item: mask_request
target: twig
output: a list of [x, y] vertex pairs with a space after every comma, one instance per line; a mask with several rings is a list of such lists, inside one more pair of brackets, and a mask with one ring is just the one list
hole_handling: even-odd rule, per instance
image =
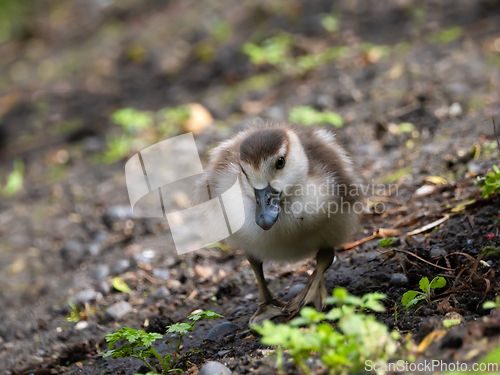
[[494, 134], [496, 138], [498, 148], [499, 146], [500, 148], [500, 144], [498, 135], [496, 131], [496, 126], [494, 117], [492, 117], [492, 119], [494, 130]]
[[416, 258], [423, 262], [428, 264], [434, 267], [438, 268], [451, 272], [453, 272], [453, 269], [448, 268], [437, 265], [425, 260], [417, 255], [405, 250], [393, 249], [391, 250], [384, 251], [379, 253], [381, 254], [385, 254], [391, 252], [399, 252], [411, 255]]
[[410, 236], [424, 232], [437, 226], [443, 223], [447, 220], [449, 219], [450, 215], [446, 215], [440, 219], [430, 223], [420, 228], [414, 230], [405, 234], [408, 236]]

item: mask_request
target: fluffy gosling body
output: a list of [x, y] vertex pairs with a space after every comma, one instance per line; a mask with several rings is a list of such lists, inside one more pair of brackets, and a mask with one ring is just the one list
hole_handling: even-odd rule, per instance
[[[330, 131], [324, 128], [302, 126], [286, 123], [261, 122], [252, 125], [217, 146], [211, 153], [208, 167], [209, 185], [212, 197], [224, 193], [234, 184], [234, 176], [238, 177], [243, 197], [245, 221], [242, 227], [226, 239], [229, 244], [243, 249], [255, 273], [259, 288], [259, 308], [250, 320], [250, 324], [260, 324], [263, 320], [294, 311], [309, 303], [314, 303], [317, 309], [322, 309], [326, 293], [324, 273], [332, 263], [335, 255], [334, 248], [347, 241], [356, 230], [362, 198], [357, 194], [357, 179], [350, 159]], [[304, 290], [287, 304], [276, 300], [267, 287], [262, 268], [263, 262], [271, 260], [284, 261], [295, 261], [316, 255], [317, 265], [315, 272], [310, 277]]]

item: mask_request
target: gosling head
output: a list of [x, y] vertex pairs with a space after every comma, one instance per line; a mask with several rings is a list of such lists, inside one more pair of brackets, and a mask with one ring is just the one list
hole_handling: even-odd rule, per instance
[[270, 230], [279, 217], [280, 200], [285, 196], [293, 191], [293, 187], [305, 183], [309, 168], [308, 160], [300, 141], [296, 134], [288, 129], [273, 128], [258, 130], [252, 133], [243, 140], [240, 147], [240, 164], [243, 172], [246, 177], [246, 183], [248, 190], [254, 194], [256, 203], [255, 208], [255, 223], [265, 230]]

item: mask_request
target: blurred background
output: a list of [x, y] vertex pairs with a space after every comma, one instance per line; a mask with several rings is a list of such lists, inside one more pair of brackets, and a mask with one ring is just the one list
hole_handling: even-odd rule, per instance
[[[347, 0], [329, 1], [281, 0], [0, 0], [0, 368], [7, 370], [44, 362], [64, 344], [96, 340], [108, 331], [109, 306], [124, 299], [132, 312], [129, 321], [136, 321], [162, 304], [176, 312], [190, 301], [212, 301], [232, 291], [219, 289], [221, 280], [237, 280], [254, 288], [252, 275], [238, 248], [232, 253], [216, 248], [178, 258], [165, 220], [135, 218], [130, 211], [123, 164], [134, 153], [161, 140], [192, 130], [202, 153], [255, 117], [289, 120], [308, 125], [317, 123], [332, 129], [353, 156], [365, 181], [392, 182], [410, 188], [423, 175], [438, 175], [453, 181], [484, 174], [498, 156], [491, 118], [500, 114], [500, 0]], [[65, 302], [70, 298], [91, 317], [77, 329], [65, 317], [74, 310]], [[114, 284], [117, 278], [133, 289], [125, 293]], [[371, 223], [364, 223], [365, 233], [371, 233]]]

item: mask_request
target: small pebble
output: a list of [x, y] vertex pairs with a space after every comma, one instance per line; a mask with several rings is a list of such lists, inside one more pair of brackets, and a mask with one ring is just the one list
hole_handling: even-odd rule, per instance
[[231, 318], [240, 316], [247, 309], [243, 306], [239, 306], [237, 307], [227, 314], [227, 318]]
[[109, 293], [111, 289], [109, 285], [109, 284], [104, 281], [102, 281], [99, 285], [99, 291], [104, 294], [109, 294]]
[[91, 275], [94, 280], [101, 281], [105, 279], [109, 274], [109, 266], [108, 266], [104, 264], [99, 264], [94, 270]]
[[127, 259], [121, 259], [116, 264], [115, 263], [111, 269], [111, 273], [114, 275], [118, 275], [123, 273], [130, 269], [131, 265], [131, 262]]
[[151, 264], [157, 254], [155, 250], [149, 249], [140, 253], [136, 253], [133, 255], [134, 259], [137, 263]]
[[391, 276], [391, 280], [390, 281], [392, 285], [399, 286], [403, 286], [408, 284], [408, 279], [404, 274], [398, 273], [396, 273]]
[[153, 297], [157, 299], [164, 299], [170, 296], [171, 293], [170, 293], [169, 289], [164, 286], [162, 286], [156, 290], [153, 294]]
[[433, 247], [430, 252], [431, 258], [439, 258], [447, 255], [448, 254], [446, 250], [441, 247]]
[[163, 280], [167, 280], [170, 279], [170, 271], [166, 269], [154, 269], [153, 271], [153, 275]]
[[120, 320], [122, 318], [127, 314], [133, 310], [132, 306], [128, 303], [124, 301], [121, 301], [116, 303], [107, 309], [105, 310], [105, 314], [116, 320]]
[[87, 289], [78, 293], [70, 299], [75, 305], [82, 304], [86, 302], [92, 302], [95, 300], [96, 296], [96, 292], [92, 289]]
[[97, 243], [91, 243], [90, 245], [89, 243], [87, 250], [90, 255], [95, 256], [99, 254], [101, 249], [100, 245]]
[[222, 364], [218, 362], [215, 362], [211, 361], [213, 362], [208, 362], [202, 367], [200, 371], [200, 375], [230, 375], [233, 373], [227, 367]]
[[108, 209], [107, 214], [112, 217], [122, 220], [133, 218], [136, 218], [136, 216], [133, 212], [132, 208], [128, 205], [126, 206], [113, 206]]
[[90, 324], [86, 321], [80, 321], [75, 325], [75, 329], [78, 330], [82, 330], [88, 327], [89, 325]]
[[295, 284], [291, 287], [289, 289], [287, 293], [287, 298], [293, 298], [303, 290], [306, 284], [298, 283], [296, 284]]
[[223, 337], [234, 331], [237, 327], [235, 324], [228, 322], [224, 322], [217, 325], [210, 330], [207, 336], [208, 341], [209, 340], [214, 340], [219, 337]]
[[468, 172], [473, 174], [476, 175], [481, 173], [481, 168], [480, 166], [472, 162], [468, 164]]

